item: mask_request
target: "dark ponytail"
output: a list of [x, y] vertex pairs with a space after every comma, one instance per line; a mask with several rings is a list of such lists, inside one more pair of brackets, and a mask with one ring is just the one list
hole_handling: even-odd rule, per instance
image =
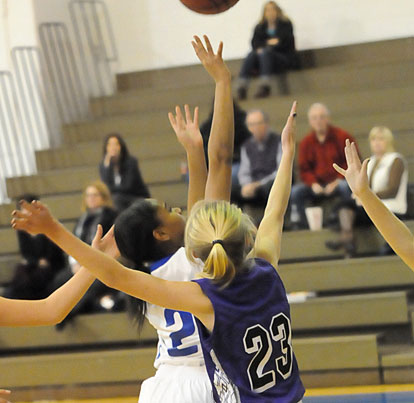
[[[128, 265], [133, 269], [141, 271], [146, 273], [150, 273], [148, 263], [156, 261], [164, 257], [160, 246], [157, 240], [153, 237], [153, 232], [161, 223], [157, 215], [157, 206], [147, 200], [142, 199], [137, 201], [119, 215], [115, 221], [115, 228], [114, 230], [115, 240], [122, 257], [131, 263]], [[127, 302], [129, 316], [137, 323], [139, 329], [141, 329], [145, 318], [146, 310], [146, 302], [128, 295]]]

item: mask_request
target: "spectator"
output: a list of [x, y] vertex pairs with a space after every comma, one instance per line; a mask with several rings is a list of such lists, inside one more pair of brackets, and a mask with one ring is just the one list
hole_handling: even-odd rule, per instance
[[[233, 105], [234, 107], [234, 125], [235, 129], [234, 142], [234, 147], [232, 169], [232, 187], [237, 189], [238, 183], [238, 175], [240, 164], [241, 145], [252, 136], [246, 125], [246, 112], [234, 101]], [[200, 129], [203, 139], [205, 153], [207, 164], [208, 162], [208, 155], [207, 151], [213, 118], [213, 108], [210, 114], [206, 121], [201, 124]]]
[[145, 198], [150, 197], [148, 189], [143, 180], [138, 166], [138, 162], [136, 158], [130, 156], [125, 142], [119, 134], [114, 133], [108, 135], [104, 141], [103, 160], [100, 164], [99, 168], [101, 180], [107, 185], [111, 192], [115, 207], [118, 212], [122, 211], [128, 207], [132, 202], [138, 198]]
[[[22, 231], [17, 231], [18, 243], [21, 256], [21, 261], [16, 265], [13, 277], [4, 294], [5, 297], [15, 299], [41, 299], [47, 297], [52, 283], [56, 275], [64, 269], [67, 263], [66, 257], [63, 251], [47, 238], [43, 235], [31, 235]], [[38, 199], [37, 196], [28, 194], [18, 198], [31, 202]]]
[[[408, 171], [406, 162], [403, 156], [395, 151], [393, 134], [388, 128], [380, 126], [372, 129], [369, 135], [370, 147], [372, 156], [368, 165], [368, 175], [370, 188], [383, 202], [388, 208], [392, 212], [402, 219], [407, 212], [407, 203]], [[357, 199], [341, 203], [339, 206], [340, 232], [340, 240], [326, 242], [327, 247], [334, 250], [344, 249], [346, 257], [352, 257], [355, 253], [354, 230], [355, 222], [367, 224], [371, 221]], [[381, 254], [387, 254], [392, 251], [386, 244], [381, 250]]]
[[281, 151], [280, 135], [270, 131], [268, 115], [261, 110], [252, 110], [248, 112], [246, 119], [247, 127], [253, 136], [245, 142], [241, 149], [241, 153], [240, 168], [238, 176], [240, 185], [237, 197], [239, 203], [243, 205], [247, 204], [262, 207], [266, 205], [267, 199], [277, 171], [281, 158]]
[[[99, 181], [95, 181], [87, 185], [83, 193], [82, 202], [82, 209], [83, 213], [77, 222], [73, 233], [84, 242], [91, 244], [97, 229], [98, 224], [102, 225], [104, 235], [112, 226], [116, 217], [116, 213], [113, 207], [111, 196], [109, 190], [105, 184]], [[90, 313], [94, 312], [118, 310], [123, 304], [122, 296], [119, 292], [109, 288], [97, 280], [96, 280], [76, 307], [59, 327], [64, 327], [66, 323], [79, 313]], [[71, 257], [69, 257], [69, 265], [56, 279], [53, 289], [57, 289], [67, 281], [80, 269], [80, 265]]]
[[343, 200], [349, 200], [351, 195], [350, 190], [345, 180], [333, 167], [333, 162], [343, 166], [345, 162], [344, 148], [346, 139], [354, 140], [352, 136], [345, 131], [330, 124], [330, 115], [326, 106], [319, 103], [315, 103], [310, 108], [308, 112], [309, 123], [312, 130], [301, 142], [299, 146], [299, 172], [302, 183], [298, 183], [292, 187], [291, 200], [291, 223], [293, 228], [307, 228], [307, 223], [305, 213], [306, 202], [338, 196]]
[[244, 61], [240, 72], [238, 88], [238, 97], [241, 101], [246, 98], [249, 79], [257, 70], [260, 77], [261, 83], [255, 96], [258, 98], [263, 98], [269, 96], [271, 92], [270, 81], [271, 74], [284, 73], [287, 69], [295, 67], [297, 58], [295, 48], [295, 42], [292, 23], [279, 6], [273, 1], [269, 1], [265, 4], [262, 19], [255, 28], [252, 41], [252, 50], [248, 55]]

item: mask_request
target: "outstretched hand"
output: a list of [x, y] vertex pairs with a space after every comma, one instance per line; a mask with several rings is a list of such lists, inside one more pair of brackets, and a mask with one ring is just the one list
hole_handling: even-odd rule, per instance
[[178, 141], [182, 144], [186, 151], [199, 147], [203, 147], [203, 141], [202, 136], [199, 129], [199, 109], [197, 106], [194, 111], [194, 118], [192, 117], [190, 109], [188, 105], [185, 105], [185, 119], [179, 106], [176, 106], [176, 115], [170, 112], [168, 115], [171, 125], [176, 134]]
[[120, 257], [120, 253], [115, 241], [114, 232], [114, 225], [106, 234], [102, 239], [103, 231], [103, 227], [99, 224], [94, 238], [92, 242], [92, 247], [99, 250], [104, 253], [111, 257], [116, 259]]
[[216, 83], [223, 80], [231, 80], [231, 74], [227, 66], [223, 60], [222, 56], [223, 48], [223, 42], [220, 42], [217, 52], [215, 54], [208, 37], [205, 34], [203, 37], [205, 42], [205, 46], [198, 36], [194, 36], [194, 40], [192, 43], [194, 49], [197, 56], [207, 71], [212, 77]]
[[6, 398], [12, 393], [9, 390], [0, 389], [0, 403], [10, 403]]
[[342, 168], [335, 164], [333, 166], [336, 171], [345, 177], [352, 191], [356, 197], [358, 197], [367, 190], [369, 189], [369, 184], [367, 172], [367, 167], [369, 159], [364, 160], [362, 164], [355, 144], [356, 143], [351, 143], [349, 139], [346, 139], [345, 153], [347, 165], [347, 169]]
[[281, 140], [282, 150], [283, 154], [287, 153], [294, 154], [295, 150], [296, 138], [296, 125], [297, 105], [297, 101], [294, 101], [288, 118], [284, 128], [281, 135]]
[[31, 204], [23, 200], [20, 203], [21, 210], [14, 210], [12, 213], [13, 218], [11, 221], [12, 227], [17, 230], [22, 230], [34, 235], [39, 234], [43, 234], [47, 235], [54, 228], [56, 221], [46, 206], [42, 203], [38, 201], [33, 201]]

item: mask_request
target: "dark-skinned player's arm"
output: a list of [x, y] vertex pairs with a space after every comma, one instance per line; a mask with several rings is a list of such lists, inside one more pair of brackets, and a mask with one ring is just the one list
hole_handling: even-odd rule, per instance
[[176, 114], [170, 113], [168, 114], [171, 125], [176, 134], [178, 140], [184, 148], [186, 152], [189, 171], [189, 183], [187, 205], [187, 212], [189, 215], [193, 206], [197, 201], [204, 199], [207, 176], [207, 169], [203, 145], [203, 140], [199, 128], [199, 107], [195, 108], [193, 118], [189, 106], [185, 104], [185, 118], [179, 106], [176, 106]]
[[[41, 300], [15, 300], [0, 297], [0, 326], [31, 326], [54, 325], [62, 321], [76, 305], [86, 292], [94, 281], [95, 277], [89, 271], [82, 267], [73, 277], [48, 297]], [[93, 246], [115, 257], [116, 253], [113, 248], [113, 227], [102, 240], [102, 228], [99, 226], [93, 242]]]
[[192, 43], [198, 57], [206, 70], [214, 80], [216, 85], [215, 90], [214, 111], [211, 131], [209, 140], [208, 149], [209, 169], [205, 192], [205, 200], [230, 200], [231, 186], [231, 176], [234, 141], [234, 118], [233, 101], [231, 87], [231, 74], [222, 57], [223, 45], [221, 41], [216, 54], [207, 36], [204, 36], [205, 46], [199, 37], [195, 36]]
[[353, 193], [360, 201], [368, 215], [384, 238], [392, 248], [413, 271], [414, 269], [414, 236], [403, 222], [398, 219], [384, 204], [369, 187], [367, 171], [368, 159], [361, 163], [355, 143], [346, 140], [345, 152], [347, 164], [347, 169], [342, 168], [334, 163], [334, 168], [345, 177]]
[[297, 102], [295, 101], [292, 106], [290, 114], [281, 136], [282, 152], [282, 158], [273, 184], [269, 196], [263, 218], [259, 226], [257, 233], [254, 248], [248, 257], [258, 257], [270, 262], [276, 269], [280, 258], [281, 244], [284, 217], [288, 204], [291, 191], [293, 163], [295, 154], [296, 120]]
[[163, 280], [149, 274], [127, 268], [104, 252], [93, 248], [76, 237], [52, 216], [46, 206], [37, 200], [31, 203], [22, 202], [23, 211], [14, 211], [12, 222], [13, 228], [26, 231], [31, 234], [37, 234], [41, 233], [45, 235], [69, 255], [75, 259], [84, 267], [106, 285], [135, 297], [156, 305], [175, 310], [189, 312], [193, 314], [206, 324], [211, 326], [211, 321], [214, 316], [214, 312], [210, 300], [205, 296], [197, 283], [180, 281], [176, 282]]

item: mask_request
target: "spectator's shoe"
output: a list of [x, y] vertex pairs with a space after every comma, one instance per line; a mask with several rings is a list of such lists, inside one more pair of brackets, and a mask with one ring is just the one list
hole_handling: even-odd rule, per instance
[[237, 90], [237, 99], [241, 101], [246, 99], [247, 97], [247, 89], [244, 87], [239, 87]]
[[325, 246], [329, 249], [335, 251], [337, 251], [344, 247], [344, 243], [340, 240], [330, 240], [325, 242]]
[[345, 254], [345, 258], [351, 258], [355, 257], [356, 253], [356, 249], [355, 245], [353, 241], [349, 241], [344, 243]]
[[255, 95], [255, 98], [265, 98], [269, 97], [269, 96], [271, 92], [271, 87], [268, 85], [261, 85], [258, 89]]

